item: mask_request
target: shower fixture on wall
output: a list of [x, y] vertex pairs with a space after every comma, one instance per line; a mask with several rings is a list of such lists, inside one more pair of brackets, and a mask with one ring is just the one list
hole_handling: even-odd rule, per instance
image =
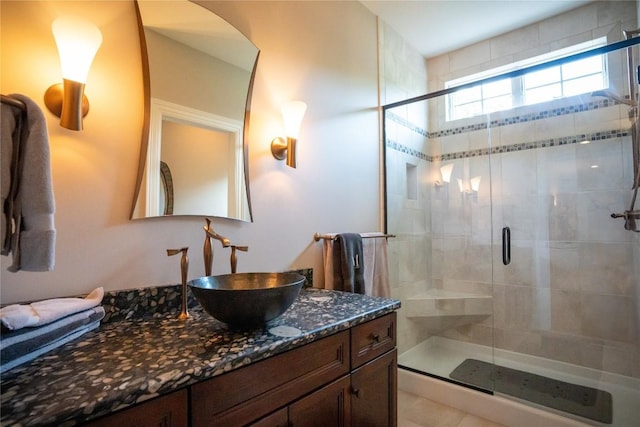
[[[629, 231], [640, 232], [636, 220], [640, 221], [640, 210], [635, 210], [635, 205], [640, 184], [640, 108], [637, 97], [637, 84], [640, 84], [640, 66], [636, 69], [633, 60], [633, 54], [630, 46], [627, 50], [628, 75], [629, 91], [630, 97], [627, 99], [607, 90], [596, 91], [591, 94], [593, 96], [600, 96], [608, 98], [630, 107], [628, 113], [631, 125], [633, 176], [632, 188], [633, 192], [630, 204], [629, 209], [621, 213], [612, 213], [611, 218], [624, 218], [625, 221], [624, 228]], [[632, 31], [623, 30], [623, 35], [627, 40], [640, 35], [640, 28]]]

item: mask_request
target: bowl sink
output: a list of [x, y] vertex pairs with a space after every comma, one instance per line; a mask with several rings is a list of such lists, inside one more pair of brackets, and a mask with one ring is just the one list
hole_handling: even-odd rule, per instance
[[305, 281], [305, 277], [296, 273], [236, 273], [232, 274], [200, 277], [187, 283], [195, 297], [206, 312], [216, 319], [233, 326], [249, 327], [262, 325], [282, 315], [291, 305], [297, 297]]

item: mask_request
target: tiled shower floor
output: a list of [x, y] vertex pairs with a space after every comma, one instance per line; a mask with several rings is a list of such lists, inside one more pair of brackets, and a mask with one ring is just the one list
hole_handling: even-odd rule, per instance
[[[576, 384], [600, 389], [611, 393], [613, 397], [613, 426], [625, 427], [639, 425], [640, 415], [640, 380], [613, 374], [605, 373], [591, 369], [565, 363], [502, 350], [495, 350], [495, 363], [504, 366], [525, 371]], [[399, 365], [426, 372], [449, 379], [449, 374], [466, 358], [472, 358], [492, 362], [493, 348], [437, 337], [432, 337], [422, 343], [400, 355], [399, 360]]]

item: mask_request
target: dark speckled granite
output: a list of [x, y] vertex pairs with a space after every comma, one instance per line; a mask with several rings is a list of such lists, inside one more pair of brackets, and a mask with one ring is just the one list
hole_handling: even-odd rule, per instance
[[[197, 308], [191, 311], [192, 318], [181, 322], [172, 312], [158, 317], [104, 323], [99, 330], [88, 333], [77, 340], [2, 375], [1, 383], [1, 425], [43, 425], [72, 426], [128, 406], [181, 388], [294, 348], [391, 312], [401, 307], [399, 301], [325, 290], [304, 289], [289, 310], [264, 328], [246, 331], [234, 331]], [[273, 327], [282, 325], [297, 328], [302, 332], [299, 336], [291, 338], [278, 337], [267, 331]]]

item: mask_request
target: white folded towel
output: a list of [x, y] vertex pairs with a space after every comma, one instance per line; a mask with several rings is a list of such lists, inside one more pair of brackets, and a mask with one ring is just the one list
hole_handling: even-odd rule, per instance
[[104, 295], [104, 289], [101, 287], [95, 289], [84, 298], [58, 298], [40, 301], [25, 305], [17, 304], [7, 306], [0, 309], [0, 320], [5, 327], [11, 330], [16, 330], [25, 327], [35, 327], [47, 324], [72, 314], [95, 307], [101, 303]]

